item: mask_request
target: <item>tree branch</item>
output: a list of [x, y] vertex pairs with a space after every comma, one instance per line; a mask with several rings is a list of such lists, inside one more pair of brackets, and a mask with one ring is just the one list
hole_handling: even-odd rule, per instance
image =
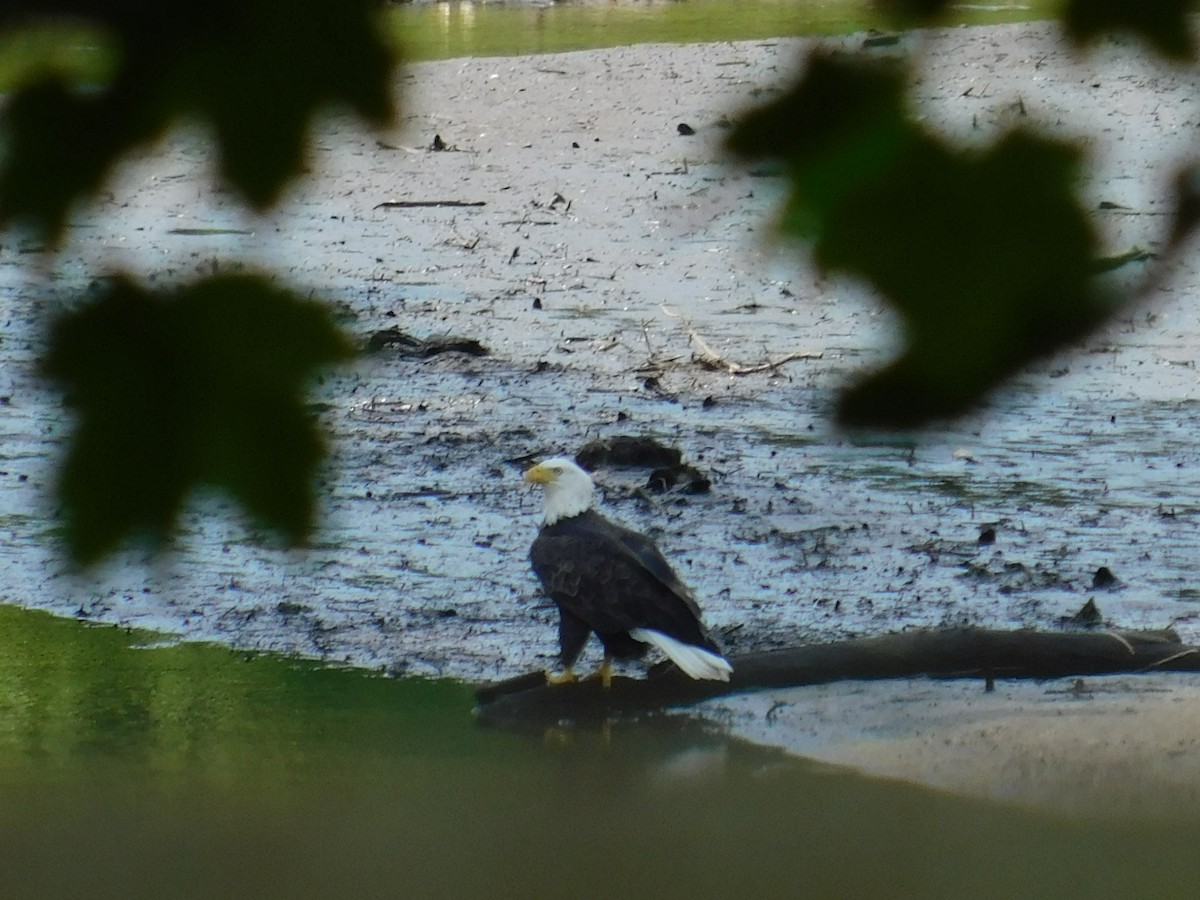
[[750, 654], [732, 659], [734, 670], [731, 682], [694, 681], [667, 664], [654, 668], [646, 679], [617, 677], [607, 691], [595, 680], [566, 685], [547, 685], [543, 673], [532, 673], [477, 690], [479, 719], [486, 724], [515, 728], [540, 728], [564, 720], [586, 723], [691, 704], [718, 696], [760, 689], [822, 684], [842, 680], [868, 680], [925, 676], [945, 678], [978, 678], [988, 683], [997, 678], [1045, 678], [1154, 671], [1200, 671], [1200, 648], [1185, 646], [1172, 631], [1098, 631], [1044, 632], [959, 629], [902, 633]]

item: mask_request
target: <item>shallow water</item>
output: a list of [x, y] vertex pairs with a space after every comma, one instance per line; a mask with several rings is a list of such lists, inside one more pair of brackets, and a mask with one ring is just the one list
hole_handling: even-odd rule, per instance
[[884, 898], [1191, 896], [1200, 865], [1192, 848], [1193, 820], [1133, 825], [1090, 824], [975, 802], [814, 765], [712, 734], [684, 720], [658, 720], [592, 732], [559, 731], [528, 737], [487, 730], [471, 723], [469, 692], [456, 682], [385, 678], [197, 644], [161, 644], [151, 635], [83, 624], [0, 606], [0, 848], [0, 896], [25, 897], [613, 897], [634, 888], [640, 895], [668, 897], [792, 896]]
[[[842, 34], [889, 27], [889, 21], [879, 14], [871, 0], [673, 0], [634, 0], [630, 2], [474, 2], [467, 0], [400, 4], [391, 9], [387, 20], [408, 59], [415, 61], [449, 58], [551, 53], [652, 42], [676, 43], [749, 40], [798, 35]], [[1059, 3], [1043, 0], [1007, 1], [987, 4], [961, 4], [951, 7], [946, 24], [995, 24], [1049, 18]]]

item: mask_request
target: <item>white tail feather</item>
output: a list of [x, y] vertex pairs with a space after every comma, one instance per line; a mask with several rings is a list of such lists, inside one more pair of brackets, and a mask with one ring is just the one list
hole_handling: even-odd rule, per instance
[[703, 648], [685, 643], [660, 632], [648, 629], [634, 628], [627, 633], [635, 640], [655, 646], [668, 656], [681, 670], [694, 679], [729, 681], [732, 670], [730, 663], [719, 655]]

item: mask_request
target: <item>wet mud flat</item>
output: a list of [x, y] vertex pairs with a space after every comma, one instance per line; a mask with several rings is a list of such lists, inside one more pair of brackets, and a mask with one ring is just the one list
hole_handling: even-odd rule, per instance
[[[86, 618], [409, 674], [492, 680], [553, 664], [556, 616], [539, 595], [526, 556], [538, 523], [538, 499], [519, 482], [527, 459], [576, 451], [589, 440], [623, 434], [650, 436], [678, 449], [712, 481], [708, 493], [644, 491], [645, 470], [601, 469], [597, 474], [604, 511], [654, 535], [689, 583], [732, 653], [910, 628], [964, 625], [1054, 628], [1094, 597], [1105, 620], [1124, 628], [1175, 628], [1186, 643], [1200, 641], [1196, 472], [1196, 268], [1189, 262], [1163, 280], [1146, 304], [1066, 355], [1035, 366], [972, 419], [914, 435], [842, 434], [829, 425], [833, 392], [895, 346], [888, 312], [857, 285], [822, 278], [766, 240], [783, 185], [775, 178], [725, 167], [719, 150], [729, 116], [785, 83], [803, 42], [785, 40], [698, 46], [647, 46], [529, 58], [449, 61], [412, 66], [403, 79], [406, 118], [391, 135], [368, 135], [341, 119], [321, 123], [309, 177], [268, 217], [250, 217], [209, 180], [204, 136], [182, 132], [122, 170], [96, 208], [82, 211], [53, 273], [15, 240], [0, 248], [0, 295], [5, 298], [2, 553], [9, 576], [0, 600]], [[87, 576], [70, 574], [55, 552], [47, 497], [69, 421], [33, 373], [47, 311], [118, 266], [163, 284], [260, 263], [332, 300], [346, 328], [363, 341], [390, 327], [423, 341], [453, 337], [477, 341], [486, 352], [407, 353], [388, 344], [316, 385], [313, 399], [334, 440], [322, 534], [308, 551], [280, 552], [217, 497], [198, 497], [174, 553], [149, 563], [132, 553]], [[1083, 188], [1088, 204], [1115, 203], [1098, 221], [1111, 252], [1156, 247], [1166, 223], [1165, 187], [1199, 120], [1191, 74], [1160, 70], [1119, 44], [1075, 62], [1047, 25], [955, 29], [904, 38], [933, 45], [913, 101], [929, 124], [969, 142], [1020, 122], [1021, 109], [1056, 133], [1089, 135], [1102, 155]], [[697, 336], [719, 361], [700, 363]], [[1097, 586], [1100, 566], [1118, 580]]]

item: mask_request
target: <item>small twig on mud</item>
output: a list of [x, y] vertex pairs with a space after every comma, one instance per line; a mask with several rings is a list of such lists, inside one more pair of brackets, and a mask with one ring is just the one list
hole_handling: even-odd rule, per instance
[[744, 375], [772, 371], [791, 361], [806, 359], [819, 359], [823, 355], [821, 351], [804, 351], [789, 353], [777, 360], [747, 366], [727, 360], [715, 351], [681, 314], [671, 312], [666, 306], [659, 306], [663, 313], [671, 318], [679, 318], [695, 349], [694, 358], [702, 365], [711, 369], [721, 369], [733, 375]]
[[651, 322], [647, 320], [642, 323], [641, 332], [647, 348], [648, 356], [645, 362], [633, 370], [640, 374], [660, 375], [669, 367], [681, 359], [675, 356], [664, 358], [653, 345], [649, 333]]
[[649, 330], [650, 322], [648, 321], [643, 321], [641, 329], [642, 335], [647, 347], [650, 362], [653, 363], [656, 356], [656, 352], [651, 342], [649, 335]]
[[388, 209], [399, 208], [403, 209], [416, 208], [475, 207], [481, 207], [486, 205], [486, 201], [470, 201], [447, 199], [438, 199], [434, 200], [388, 200], [376, 204], [372, 209]]

